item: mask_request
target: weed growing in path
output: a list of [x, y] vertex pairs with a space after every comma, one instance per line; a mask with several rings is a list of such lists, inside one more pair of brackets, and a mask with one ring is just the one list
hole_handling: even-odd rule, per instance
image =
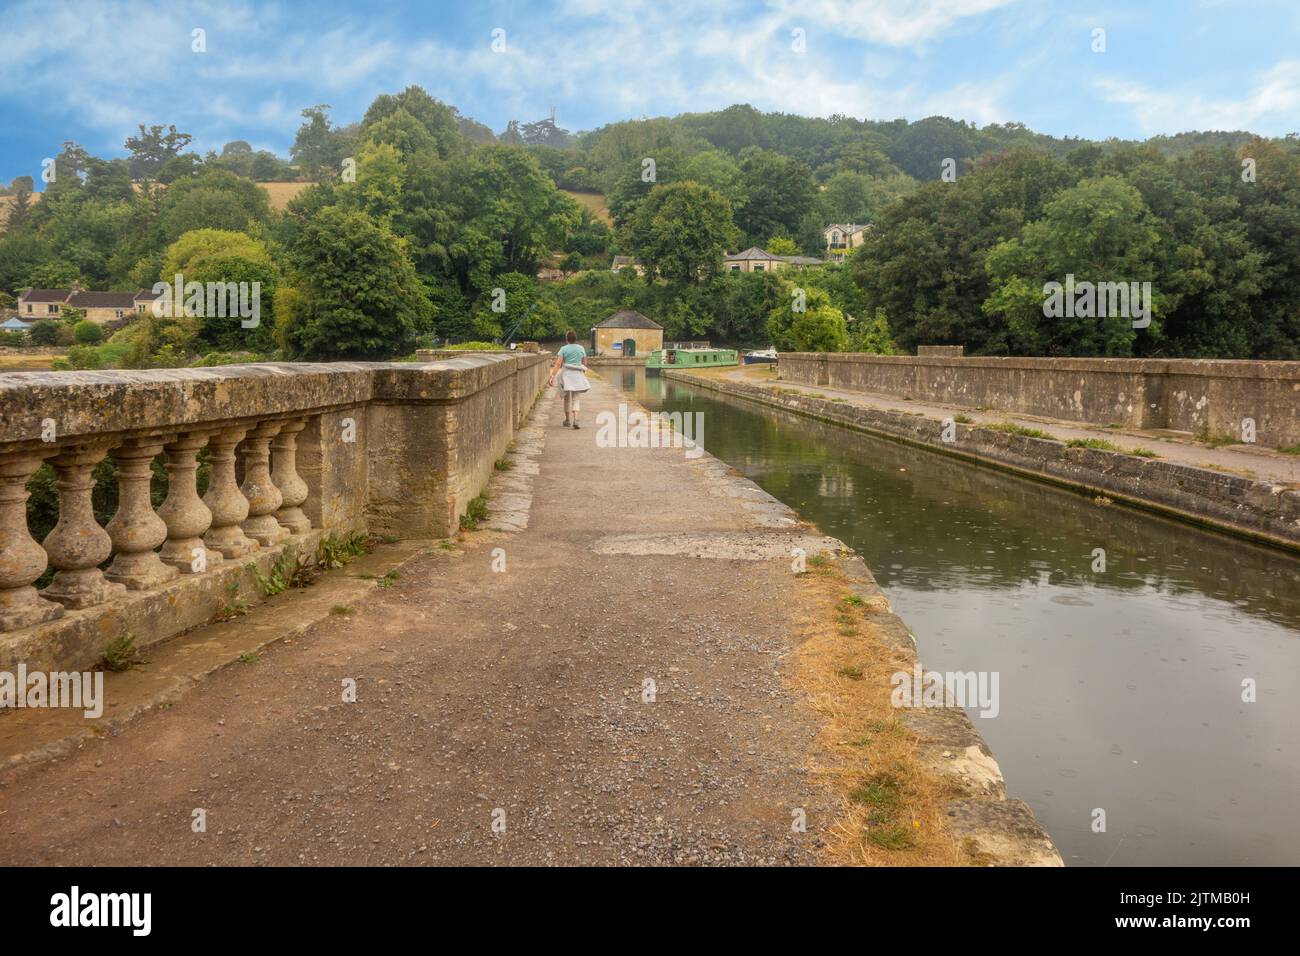
[[102, 665], [104, 670], [116, 672], [126, 671], [139, 664], [148, 662], [139, 656], [139, 652], [135, 645], [135, 636], [130, 634], [125, 634], [113, 639], [105, 649]]

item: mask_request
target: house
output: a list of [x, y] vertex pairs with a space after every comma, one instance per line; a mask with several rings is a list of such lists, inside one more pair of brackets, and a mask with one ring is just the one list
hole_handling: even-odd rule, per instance
[[46, 318], [59, 318], [72, 291], [68, 289], [25, 289], [18, 298], [17, 305], [20, 317], [27, 321], [34, 321]]
[[70, 289], [26, 289], [18, 298], [19, 317], [30, 322], [42, 319], [61, 319], [68, 308], [84, 311], [86, 319], [101, 324], [129, 320], [141, 312], [157, 295], [150, 292], [131, 293], [86, 291], [74, 284]]
[[631, 310], [620, 310], [592, 328], [592, 345], [594, 354], [639, 356], [661, 348], [663, 343], [663, 327], [637, 311]]
[[789, 267], [800, 269], [810, 266], [824, 265], [823, 260], [804, 256], [778, 256], [757, 247], [752, 247], [742, 252], [724, 257], [724, 270], [728, 272], [750, 272], [779, 271]]
[[615, 255], [611, 267], [611, 271], [617, 273], [626, 268], [632, 268], [638, 276], [645, 276], [645, 267], [632, 257], [624, 255]]
[[842, 262], [851, 250], [860, 246], [865, 242], [866, 231], [870, 229], [870, 225], [848, 224], [830, 224], [824, 231], [828, 261]]

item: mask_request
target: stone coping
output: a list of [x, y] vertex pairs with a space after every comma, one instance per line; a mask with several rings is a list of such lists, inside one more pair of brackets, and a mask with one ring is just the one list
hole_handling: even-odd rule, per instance
[[781, 353], [781, 361], [822, 361], [845, 364], [853, 363], [929, 367], [995, 368], [1049, 372], [1054, 371], [1123, 374], [1163, 374], [1234, 378], [1277, 379], [1295, 382], [1300, 389], [1300, 361], [1120, 358], [1072, 358], [973, 356], [900, 356], [865, 353], [794, 353]]
[[108, 436], [129, 432], [174, 430], [178, 428], [352, 406], [372, 401], [406, 403], [458, 401], [546, 357], [533, 353], [498, 355], [479, 354], [429, 363], [269, 363], [181, 369], [48, 372], [14, 372], [0, 375], [0, 451], [41, 442], [44, 420], [52, 418], [58, 439], [81, 436]]

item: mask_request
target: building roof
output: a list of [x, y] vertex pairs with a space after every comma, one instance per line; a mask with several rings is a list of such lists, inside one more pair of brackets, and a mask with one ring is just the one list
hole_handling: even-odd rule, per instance
[[753, 260], [776, 261], [782, 258], [757, 247], [750, 247], [750, 248], [734, 255], [729, 255], [724, 257], [724, 261], [742, 261]]
[[7, 317], [0, 325], [0, 329], [11, 330], [26, 330], [31, 328], [32, 323], [25, 322], [15, 317]]
[[150, 301], [158, 299], [163, 294], [160, 292], [155, 292], [151, 290], [143, 290], [134, 294], [134, 299], [136, 302], [145, 301]]
[[819, 258], [813, 257], [794, 255], [796, 256], [784, 256], [780, 258], [789, 263], [795, 265], [819, 265], [824, 264], [823, 260]]
[[824, 228], [824, 232], [828, 232], [834, 229], [837, 229], [848, 234], [852, 234], [867, 228], [867, 225], [857, 224], [831, 224]]
[[95, 308], [133, 309], [136, 293], [102, 292], [83, 291], [74, 293], [68, 301], [69, 306], [82, 309]]
[[29, 302], [65, 302], [71, 293], [70, 289], [27, 289], [20, 296], [20, 301]]
[[655, 330], [662, 330], [662, 326], [635, 310], [620, 310], [596, 325], [595, 328], [637, 329]]

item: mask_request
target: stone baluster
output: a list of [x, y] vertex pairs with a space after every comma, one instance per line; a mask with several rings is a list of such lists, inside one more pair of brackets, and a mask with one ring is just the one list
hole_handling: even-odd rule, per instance
[[166, 524], [167, 538], [160, 552], [160, 559], [183, 574], [203, 572], [223, 560], [221, 553], [206, 548], [202, 536], [212, 522], [212, 513], [198, 496], [196, 483], [197, 453], [207, 441], [207, 433], [186, 433], [165, 446], [169, 488], [167, 497], [157, 512]]
[[242, 524], [244, 532], [266, 548], [280, 543], [290, 536], [290, 532], [276, 521], [275, 513], [282, 503], [281, 493], [272, 480], [269, 467], [269, 445], [281, 428], [281, 421], [268, 421], [259, 424], [249, 432], [242, 446], [244, 457], [244, 479], [241, 490], [249, 503], [249, 516]]
[[59, 493], [59, 518], [55, 527], [45, 539], [43, 546], [56, 573], [52, 582], [42, 593], [45, 598], [56, 601], [68, 608], [79, 609], [103, 603], [126, 592], [125, 586], [107, 581], [98, 566], [112, 554], [112, 541], [107, 531], [96, 522], [93, 510], [92, 493], [94, 485], [93, 470], [106, 454], [108, 444], [80, 444], [66, 447], [50, 461], [56, 473], [55, 486]]
[[225, 429], [213, 435], [209, 441], [209, 458], [211, 473], [208, 490], [202, 499], [212, 513], [212, 523], [204, 539], [207, 546], [229, 559], [239, 558], [258, 550], [259, 544], [245, 535], [241, 525], [249, 513], [249, 501], [240, 490], [235, 473], [235, 448], [244, 438], [248, 430], [244, 425]]
[[110, 581], [125, 585], [128, 589], [141, 590], [160, 585], [177, 577], [178, 569], [163, 562], [154, 551], [167, 539], [167, 524], [154, 512], [150, 492], [153, 459], [163, 450], [166, 438], [154, 437], [128, 439], [112, 453], [117, 470], [119, 507], [106, 529], [112, 541], [115, 558], [104, 576]]
[[272, 443], [272, 480], [282, 495], [282, 505], [275, 515], [277, 522], [297, 536], [311, 530], [311, 523], [300, 506], [306, 501], [309, 492], [307, 484], [299, 475], [296, 468], [297, 436], [306, 426], [306, 419], [295, 419], [283, 422], [280, 431]]
[[31, 537], [27, 524], [26, 503], [29, 497], [25, 484], [42, 464], [42, 457], [33, 451], [4, 455], [0, 460], [0, 632], [9, 631], [53, 620], [64, 613], [64, 606], [44, 599], [32, 585], [47, 567], [47, 552]]

